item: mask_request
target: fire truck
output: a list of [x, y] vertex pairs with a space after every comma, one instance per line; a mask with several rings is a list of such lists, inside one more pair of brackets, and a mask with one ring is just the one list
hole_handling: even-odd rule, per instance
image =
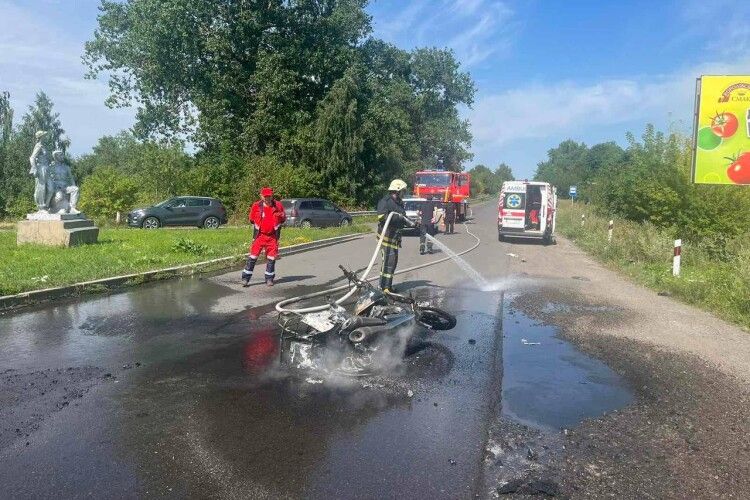
[[413, 192], [414, 196], [421, 198], [436, 198], [445, 203], [453, 203], [455, 207], [456, 220], [462, 222], [466, 220], [469, 214], [470, 174], [462, 172], [457, 172], [437, 170], [423, 170], [415, 173], [413, 184], [414, 188]]

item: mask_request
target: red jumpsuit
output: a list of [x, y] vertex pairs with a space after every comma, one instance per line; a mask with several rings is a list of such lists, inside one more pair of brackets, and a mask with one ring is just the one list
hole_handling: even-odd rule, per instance
[[275, 276], [275, 261], [278, 255], [278, 243], [280, 228], [286, 219], [284, 209], [281, 203], [275, 200], [271, 205], [266, 205], [264, 201], [255, 202], [251, 207], [248, 218], [254, 227], [254, 239], [250, 249], [248, 260], [245, 269], [242, 274], [242, 280], [247, 283], [250, 279], [256, 262], [261, 252], [265, 249], [267, 261], [265, 276], [266, 280], [272, 283]]

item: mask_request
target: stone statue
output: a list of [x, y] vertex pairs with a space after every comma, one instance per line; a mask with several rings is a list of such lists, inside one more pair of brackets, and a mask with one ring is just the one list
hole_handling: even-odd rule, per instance
[[44, 131], [37, 131], [35, 134], [36, 143], [29, 160], [31, 167], [29, 174], [35, 177], [35, 183], [34, 198], [37, 208], [40, 213], [44, 213], [48, 212], [49, 195], [47, 191], [48, 181], [49, 157], [47, 151], [42, 142], [43, 138], [48, 134]]
[[47, 192], [48, 200], [47, 205], [51, 213], [64, 213], [77, 214], [81, 213], [76, 208], [79, 195], [79, 188], [75, 185], [75, 181], [70, 168], [64, 161], [64, 153], [60, 150], [55, 150], [53, 154], [54, 163], [49, 167], [47, 183]]
[[70, 141], [62, 137], [57, 142], [58, 149], [52, 153], [52, 164], [42, 141], [48, 132], [38, 130], [35, 134], [36, 142], [30, 158], [30, 174], [35, 177], [35, 186], [34, 197], [38, 212], [27, 214], [26, 220], [19, 221], [17, 225], [16, 240], [18, 245], [31, 244], [66, 247], [97, 242], [99, 230], [93, 222], [78, 211], [77, 206], [79, 191], [69, 165], [65, 163], [64, 149]]

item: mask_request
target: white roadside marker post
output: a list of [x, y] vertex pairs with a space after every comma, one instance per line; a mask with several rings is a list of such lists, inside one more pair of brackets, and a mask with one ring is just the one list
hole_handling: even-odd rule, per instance
[[673, 271], [673, 276], [677, 277], [680, 275], [681, 259], [681, 239], [674, 240]]
[[581, 214], [581, 227], [584, 227], [585, 225], [585, 214]]
[[614, 221], [612, 220], [609, 221], [608, 230], [608, 242], [612, 242], [613, 230]]
[[121, 212], [117, 210], [115, 219], [116, 225], [120, 225], [121, 221]]

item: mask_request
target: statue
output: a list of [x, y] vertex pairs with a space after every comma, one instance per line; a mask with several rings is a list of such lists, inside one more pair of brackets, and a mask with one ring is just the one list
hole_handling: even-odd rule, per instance
[[31, 165], [30, 174], [35, 177], [35, 183], [34, 198], [37, 208], [40, 213], [47, 213], [49, 200], [47, 189], [48, 180], [49, 158], [47, 151], [41, 140], [48, 134], [44, 131], [37, 131], [35, 134], [36, 143], [29, 160]]
[[79, 195], [79, 188], [75, 185], [75, 181], [70, 168], [64, 161], [64, 153], [60, 150], [55, 150], [53, 154], [54, 163], [49, 167], [47, 185], [47, 205], [51, 213], [61, 213], [80, 214], [76, 207]]
[[38, 212], [27, 214], [26, 220], [19, 221], [17, 225], [16, 240], [18, 245], [29, 244], [68, 247], [85, 244], [96, 243], [98, 239], [99, 228], [93, 222], [78, 211], [77, 206], [79, 191], [69, 165], [65, 163], [64, 149], [70, 141], [62, 137], [57, 140], [57, 148], [52, 154], [52, 164], [42, 141], [48, 133], [44, 131], [37, 131], [35, 135], [36, 143], [29, 159], [31, 167], [30, 173], [35, 179], [34, 198]]

